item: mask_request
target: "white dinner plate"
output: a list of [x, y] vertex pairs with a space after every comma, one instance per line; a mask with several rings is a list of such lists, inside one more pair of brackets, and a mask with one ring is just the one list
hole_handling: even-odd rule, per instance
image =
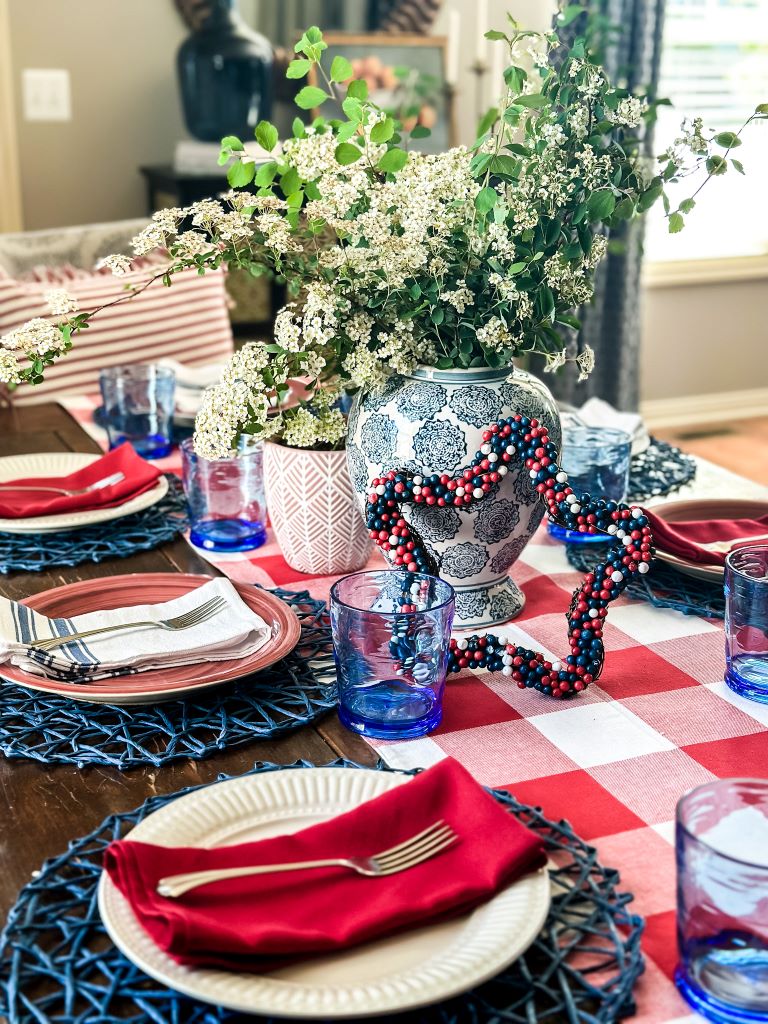
[[[162, 474], [154, 487], [118, 506], [106, 508], [26, 518], [0, 518], [0, 531], [21, 534], [54, 532], [74, 529], [117, 519], [140, 511], [153, 505], [163, 498], [168, 490], [168, 482]], [[81, 469], [102, 457], [101, 455], [67, 452], [56, 452], [11, 456], [0, 458], [0, 483], [30, 477], [62, 477]]]
[[[104, 871], [99, 884], [99, 909], [108, 934], [126, 957], [151, 977], [177, 991], [203, 1001], [245, 1013], [330, 1020], [403, 1011], [448, 999], [493, 977], [523, 953], [542, 929], [550, 905], [549, 873], [544, 868], [517, 881], [474, 910], [459, 917], [261, 974], [182, 966], [158, 948], [138, 922], [128, 903]], [[409, 780], [408, 776], [371, 770], [335, 768], [318, 768], [275, 771], [228, 780], [178, 798], [147, 817], [130, 832], [129, 839], [162, 845], [215, 847], [291, 833], [343, 813]]]

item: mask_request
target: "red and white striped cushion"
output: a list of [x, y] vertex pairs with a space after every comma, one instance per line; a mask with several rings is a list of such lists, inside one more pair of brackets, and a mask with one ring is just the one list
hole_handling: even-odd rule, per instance
[[[234, 349], [223, 270], [219, 270], [200, 275], [193, 269], [176, 273], [170, 289], [157, 280], [132, 298], [102, 311], [94, 319], [91, 327], [76, 336], [72, 350], [55, 365], [46, 370], [44, 383], [36, 386], [21, 385], [13, 394], [14, 404], [25, 405], [54, 400], [63, 395], [97, 392], [99, 370], [122, 363], [150, 362], [169, 357], [191, 366], [199, 366], [227, 360]], [[120, 277], [98, 272], [64, 281], [20, 281], [0, 272], [0, 335], [4, 335], [32, 318], [49, 316], [44, 294], [53, 287], [64, 287], [77, 301], [81, 311], [87, 311], [125, 295], [125, 284], [142, 285], [158, 269], [154, 268]]]

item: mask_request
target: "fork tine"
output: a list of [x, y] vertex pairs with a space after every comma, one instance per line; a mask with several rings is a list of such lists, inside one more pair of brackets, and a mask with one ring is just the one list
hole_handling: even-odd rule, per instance
[[446, 828], [424, 839], [410, 847], [404, 849], [397, 854], [374, 858], [380, 866], [393, 867], [413, 857], [431, 849], [445, 840], [455, 835], [451, 829], [447, 827]]
[[426, 836], [434, 830], [444, 826], [445, 822], [441, 819], [433, 823], [421, 832], [393, 846], [382, 851], [376, 855], [377, 859], [399, 852], [403, 848], [409, 847], [415, 842]]
[[210, 599], [199, 606], [171, 619], [165, 620], [172, 628], [178, 628], [185, 624], [216, 613], [226, 604], [225, 600], [219, 596]]
[[381, 869], [381, 875], [388, 875], [400, 872], [413, 867], [436, 856], [443, 851], [458, 841], [459, 837], [454, 833], [453, 832], [439, 844], [426, 851], [419, 853], [412, 858], [406, 861], [393, 866], [389, 866]]

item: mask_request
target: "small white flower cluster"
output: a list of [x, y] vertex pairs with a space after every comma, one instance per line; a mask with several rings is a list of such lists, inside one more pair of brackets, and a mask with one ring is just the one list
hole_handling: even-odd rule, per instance
[[576, 363], [580, 371], [578, 379], [579, 382], [586, 380], [594, 369], [595, 363], [595, 359], [594, 352], [590, 346], [586, 345], [584, 349], [576, 358]]
[[0, 382], [13, 385], [19, 384], [21, 380], [20, 371], [20, 365], [17, 357], [13, 352], [6, 348], [0, 347]]
[[68, 292], [64, 289], [51, 289], [45, 295], [45, 300], [50, 312], [54, 315], [60, 315], [64, 316], [78, 311], [79, 307], [77, 300]]
[[442, 292], [441, 297], [444, 301], [448, 302], [457, 312], [463, 313], [467, 307], [474, 304], [474, 296], [466, 284], [462, 284], [454, 290]]
[[131, 272], [132, 267], [130, 258], [121, 254], [108, 255], [100, 259], [97, 264], [97, 269], [105, 268], [110, 270], [114, 276], [125, 276]]
[[620, 100], [615, 111], [609, 111], [607, 115], [608, 119], [621, 126], [632, 128], [638, 127], [642, 121], [644, 115], [648, 109], [648, 103], [644, 100], [635, 96], [630, 96]]
[[50, 353], [54, 354], [64, 352], [65, 344], [64, 338], [58, 327], [43, 318], [33, 318], [21, 327], [10, 332], [0, 339], [0, 346], [12, 352], [18, 352], [28, 356], [42, 356]]

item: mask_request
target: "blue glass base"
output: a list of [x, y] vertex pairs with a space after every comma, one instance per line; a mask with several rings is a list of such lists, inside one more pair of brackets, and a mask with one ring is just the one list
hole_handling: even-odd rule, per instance
[[140, 438], [131, 437], [124, 435], [118, 435], [110, 439], [110, 450], [126, 442], [130, 443], [136, 452], [145, 459], [150, 460], [164, 458], [171, 453], [173, 446], [171, 440], [163, 435], [155, 434]]
[[743, 697], [764, 703], [768, 703], [768, 658], [757, 656], [743, 656], [735, 660], [728, 666], [725, 676], [725, 680], [729, 688]]
[[584, 544], [605, 544], [610, 542], [611, 538], [603, 534], [594, 534], [582, 533], [570, 530], [553, 523], [548, 523], [547, 528], [550, 535], [555, 539], [562, 542]]
[[768, 1010], [753, 1010], [734, 1006], [715, 999], [708, 993], [698, 986], [694, 984], [685, 972], [682, 965], [678, 965], [675, 972], [675, 983], [682, 995], [690, 1005], [704, 1017], [719, 1024], [768, 1024]]
[[267, 532], [262, 522], [237, 519], [212, 519], [195, 522], [190, 533], [190, 540], [196, 546], [205, 550], [226, 551], [231, 552], [251, 550], [262, 546], [267, 538]]
[[339, 707], [339, 718], [345, 727], [364, 736], [393, 740], [410, 739], [428, 734], [438, 726], [442, 718], [442, 704], [433, 690], [396, 680], [386, 680], [363, 687], [347, 690]]

